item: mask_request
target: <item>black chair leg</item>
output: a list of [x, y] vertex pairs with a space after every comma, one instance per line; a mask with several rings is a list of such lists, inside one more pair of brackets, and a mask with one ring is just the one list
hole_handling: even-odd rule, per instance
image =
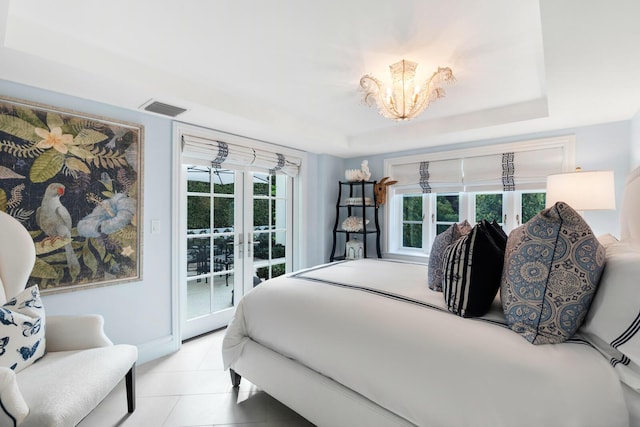
[[135, 380], [135, 362], [128, 372], [125, 377], [127, 399], [128, 413], [134, 413], [136, 406]]

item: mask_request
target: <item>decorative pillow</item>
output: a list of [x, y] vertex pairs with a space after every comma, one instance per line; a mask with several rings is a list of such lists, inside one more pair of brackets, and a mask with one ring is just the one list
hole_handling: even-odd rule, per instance
[[463, 317], [475, 317], [484, 315], [490, 308], [500, 286], [507, 237], [498, 224], [491, 224], [484, 220], [474, 227], [470, 233], [456, 241], [445, 250], [443, 266], [444, 270], [443, 279], [443, 293], [448, 310]]
[[585, 318], [598, 285], [605, 261], [605, 251], [581, 216], [566, 203], [558, 202], [553, 206], [542, 211], [525, 224], [512, 231], [508, 239], [505, 257], [505, 263], [501, 287], [501, 300], [507, 322], [511, 329], [520, 334], [533, 344], [558, 343], [565, 341], [574, 334]]
[[45, 351], [45, 315], [38, 287], [34, 286], [26, 289], [3, 305], [0, 309], [0, 366], [11, 368], [17, 372], [27, 367], [44, 355]]
[[453, 224], [443, 232], [436, 236], [432, 245], [429, 257], [428, 270], [428, 284], [429, 288], [435, 291], [442, 291], [443, 263], [444, 253], [447, 247], [462, 237], [466, 235], [471, 231], [471, 227], [467, 220], [457, 224]]
[[622, 381], [636, 390], [640, 390], [640, 292], [638, 292], [638, 277], [640, 277], [640, 246], [620, 242], [608, 246], [606, 250], [606, 265], [599, 284], [597, 291], [583, 325], [579, 332], [583, 337], [602, 352], [616, 369]]

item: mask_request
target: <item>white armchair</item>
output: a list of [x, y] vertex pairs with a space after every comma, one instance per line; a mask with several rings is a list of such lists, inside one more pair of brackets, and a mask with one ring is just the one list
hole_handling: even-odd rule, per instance
[[[0, 367], [0, 426], [68, 427], [76, 425], [103, 400], [124, 377], [126, 382], [128, 413], [135, 411], [135, 363], [137, 359], [137, 347], [130, 345], [114, 345], [104, 333], [102, 316], [97, 315], [77, 316], [45, 316], [45, 337], [46, 353], [42, 358], [18, 372], [6, 367]], [[19, 222], [4, 212], [0, 212], [0, 306], [23, 291], [35, 261], [35, 248], [29, 233]]]

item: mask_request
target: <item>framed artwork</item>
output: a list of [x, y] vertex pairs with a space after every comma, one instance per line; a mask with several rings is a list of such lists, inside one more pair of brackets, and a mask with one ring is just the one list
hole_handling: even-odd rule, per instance
[[142, 200], [142, 157], [144, 128], [140, 125], [113, 120], [9, 98], [0, 98], [0, 209], [17, 219], [29, 230], [36, 248], [36, 262], [27, 286], [38, 285], [43, 294], [100, 286], [141, 279]]

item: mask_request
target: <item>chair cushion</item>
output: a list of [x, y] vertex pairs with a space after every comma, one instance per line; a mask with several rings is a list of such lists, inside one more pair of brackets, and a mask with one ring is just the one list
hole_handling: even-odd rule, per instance
[[33, 427], [40, 426], [59, 427], [76, 425], [103, 400], [124, 377], [137, 359], [137, 347], [121, 344], [112, 346], [76, 351], [49, 352], [33, 365], [17, 374], [17, 380], [26, 402], [31, 411], [21, 427]]
[[582, 217], [566, 203], [560, 202], [542, 211], [525, 224], [512, 231], [508, 238], [501, 289], [501, 298], [505, 317], [510, 328], [534, 344], [559, 343], [567, 340], [574, 334], [585, 318], [597, 288], [605, 264], [605, 250]]
[[428, 284], [429, 288], [435, 291], [442, 291], [443, 269], [444, 251], [452, 244], [462, 237], [466, 235], [471, 231], [471, 227], [467, 220], [457, 224], [453, 224], [444, 231], [436, 236], [432, 245], [429, 256], [428, 269]]
[[443, 293], [448, 310], [463, 317], [476, 317], [484, 315], [490, 308], [500, 286], [507, 236], [497, 223], [492, 224], [484, 220], [474, 227], [469, 234], [461, 238], [447, 248], [444, 257]]
[[11, 368], [17, 372], [27, 367], [44, 355], [45, 351], [45, 316], [44, 309], [37, 285], [24, 290], [6, 303], [0, 309], [0, 366]]

